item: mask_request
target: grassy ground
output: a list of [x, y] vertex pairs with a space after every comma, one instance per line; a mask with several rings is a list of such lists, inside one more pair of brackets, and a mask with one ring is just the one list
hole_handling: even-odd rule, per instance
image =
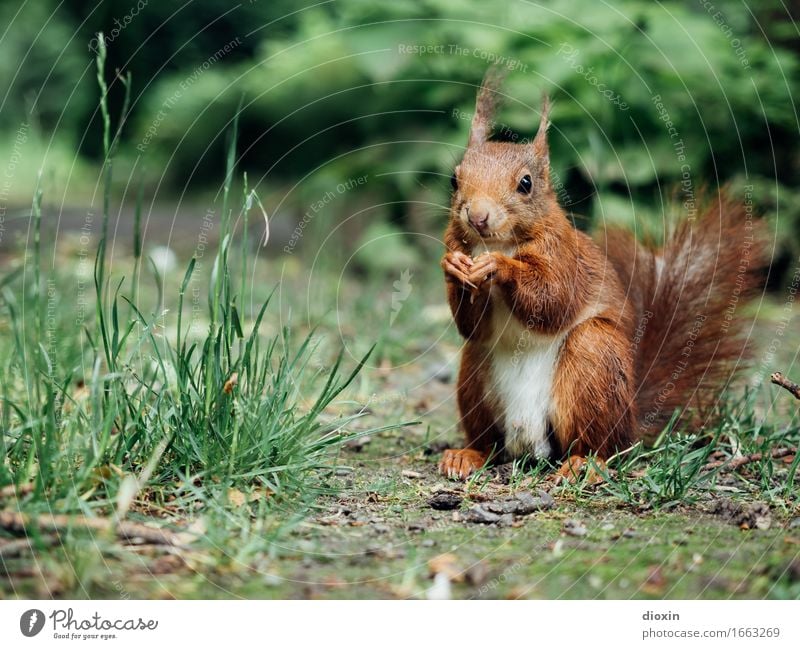
[[[0, 597], [190, 598], [195, 597], [591, 598], [800, 597], [800, 507], [797, 402], [765, 383], [775, 369], [792, 376], [800, 341], [792, 300], [772, 297], [760, 305], [754, 335], [764, 349], [736, 393], [721, 395], [719, 421], [706, 429], [669, 431], [654, 450], [635, 447], [609, 462], [602, 484], [554, 484], [551, 467], [520, 463], [490, 467], [465, 484], [444, 480], [435, 470], [442, 448], [461, 444], [453, 393], [459, 341], [445, 306], [436, 250], [392, 261], [386, 248], [360, 253], [382, 264], [349, 266], [349, 257], [329, 252], [316, 256], [312, 228], [296, 253], [253, 256], [254, 242], [248, 219], [261, 219], [259, 197], [235, 179], [233, 138], [217, 206], [220, 244], [182, 269], [158, 270], [145, 256], [136, 217], [131, 257], [110, 235], [111, 194], [105, 191], [98, 247], [53, 245], [39, 191], [33, 201], [30, 236], [0, 284]], [[102, 103], [106, 159], [114, 157], [111, 119]], [[111, 187], [111, 164], [103, 168], [105, 188]], [[330, 240], [329, 250], [349, 242]]]
[[[418, 277], [390, 325], [394, 278], [319, 279], [323, 289], [354, 308], [323, 309], [308, 360], [312, 378], [297, 396], [297, 409], [307, 408], [322, 377], [313, 378], [343, 346], [356, 360], [370, 340], [380, 345], [351, 386], [319, 414], [319, 421], [345, 421], [341, 436], [310, 469], [310, 477], [277, 497], [264, 483], [261, 473], [235, 480], [198, 471], [193, 477], [160, 473], [134, 495], [125, 520], [175, 532], [175, 546], [136, 537], [122, 540], [107, 531], [88, 531], [79, 522], [55, 531], [28, 526], [31, 548], [17, 530], [0, 531], [0, 594], [5, 597], [345, 597], [597, 598], [800, 597], [800, 511], [794, 477], [798, 431], [795, 404], [789, 394], [763, 387], [743, 402], [730, 398], [720, 427], [692, 436], [672, 435], [656, 453], [633, 451], [613, 463], [605, 485], [554, 485], [546, 467], [501, 465], [464, 484], [445, 480], [435, 470], [441, 448], [459, 443], [453, 392], [458, 340], [449, 322], [435, 277]], [[66, 509], [96, 517], [113, 516], [114, 508], [94, 490], [82, 494], [84, 505], [70, 508], [69, 498], [55, 499], [31, 493], [14, 497], [7, 490], [1, 509], [38, 514]], [[278, 327], [276, 316], [305, 301], [307, 275], [286, 275], [282, 304], [271, 306], [262, 332], [267, 340]], [[528, 491], [538, 500], [540, 490], [552, 496], [527, 513], [518, 513], [515, 496]], [[137, 471], [130, 465], [100, 469], [95, 486], [115, 483], [111, 472]], [[789, 332], [783, 357], [772, 361], [787, 369], [796, 343]], [[768, 332], [781, 304], [765, 306], [762, 328]], [[735, 467], [731, 459], [759, 452], [767, 455]], [[278, 262], [265, 262], [260, 272], [275, 277]], [[296, 338], [303, 339], [305, 317], [297, 316]], [[399, 422], [415, 422], [401, 428], [369, 432]]]

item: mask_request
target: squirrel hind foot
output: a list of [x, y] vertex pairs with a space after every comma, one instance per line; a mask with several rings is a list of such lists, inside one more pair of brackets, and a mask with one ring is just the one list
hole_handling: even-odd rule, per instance
[[466, 448], [464, 449], [446, 449], [439, 464], [439, 471], [449, 478], [455, 478], [463, 480], [467, 478], [473, 473], [485, 465], [488, 459], [488, 453], [472, 449]]
[[[574, 484], [579, 480], [581, 475], [584, 470], [586, 471], [586, 480], [588, 484], [593, 485], [603, 482], [603, 477], [588, 461], [586, 457], [578, 455], [571, 455], [561, 466], [555, 473], [556, 483], [560, 483], [564, 481]], [[599, 458], [594, 458], [594, 463], [602, 470], [606, 470], [606, 465], [604, 461]]]

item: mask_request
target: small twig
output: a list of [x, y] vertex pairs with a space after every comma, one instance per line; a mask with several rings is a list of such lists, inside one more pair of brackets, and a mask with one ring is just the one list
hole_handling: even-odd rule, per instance
[[[722, 467], [722, 471], [731, 471], [736, 469], [749, 463], [760, 461], [763, 459], [765, 454], [761, 452], [757, 452], [751, 454], [738, 457], [727, 462], [723, 460], [708, 463], [703, 467], [706, 469], [713, 469]], [[776, 448], [766, 455], [772, 459], [779, 459], [797, 452], [797, 449], [791, 448]]]
[[[27, 537], [24, 539], [16, 540], [0, 544], [0, 559], [4, 559], [19, 556], [33, 550], [31, 542]], [[49, 546], [56, 545], [58, 541], [56, 534], [40, 538], [39, 543]]]
[[182, 546], [176, 535], [166, 530], [150, 527], [140, 524], [124, 521], [116, 523], [112, 520], [107, 518], [89, 518], [84, 516], [50, 515], [29, 516], [16, 512], [6, 510], [0, 512], [0, 528], [18, 533], [27, 534], [27, 527], [33, 527], [45, 532], [52, 532], [59, 533], [73, 527], [83, 527], [94, 531], [103, 532], [113, 531], [120, 539], [128, 541], [139, 539], [151, 544], [174, 546]]
[[27, 484], [17, 485], [11, 484], [0, 488], [0, 499], [12, 498], [14, 497], [18, 498], [34, 491], [35, 485], [32, 483], [25, 483]]
[[796, 399], [800, 400], [800, 385], [791, 381], [780, 372], [776, 372], [771, 375], [771, 382], [789, 391]]

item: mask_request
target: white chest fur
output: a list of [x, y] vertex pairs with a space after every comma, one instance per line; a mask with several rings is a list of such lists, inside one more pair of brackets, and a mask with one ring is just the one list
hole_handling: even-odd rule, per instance
[[506, 449], [512, 456], [517, 457], [528, 454], [534, 457], [548, 457], [552, 447], [547, 437], [548, 419], [552, 405], [552, 393], [554, 377], [560, 349], [567, 332], [551, 335], [537, 333], [526, 327], [510, 312], [502, 296], [493, 289], [492, 298], [492, 334], [487, 342], [491, 365], [490, 390], [493, 402], [501, 409], [501, 421], [504, 428]]

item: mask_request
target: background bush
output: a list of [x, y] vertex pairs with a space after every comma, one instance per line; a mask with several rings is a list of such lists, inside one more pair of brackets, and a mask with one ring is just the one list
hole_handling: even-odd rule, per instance
[[[799, 254], [800, 209], [797, 111], [793, 99], [798, 87], [799, 36], [781, 3], [624, 1], [607, 4], [587, 0], [487, 3], [476, 0], [401, 0], [382, 4], [353, 0], [324, 3], [254, 2], [233, 6], [220, 0], [187, 3], [101, 2], [88, 11], [84, 2], [45, 0], [36, 4], [5, 3], [0, 13], [12, 26], [0, 41], [0, 91], [4, 97], [0, 125], [9, 138], [23, 121], [32, 123], [32, 138], [80, 151], [79, 165], [99, 159], [97, 138], [87, 137], [99, 121], [92, 92], [92, 40], [101, 28], [108, 36], [109, 68], [132, 73], [135, 81], [129, 123], [119, 154], [129, 165], [148, 169], [148, 190], [162, 197], [202, 191], [224, 149], [224, 132], [241, 100], [242, 164], [263, 195], [276, 188], [291, 228], [312, 200], [340, 181], [370, 173], [371, 181], [358, 197], [383, 205], [369, 216], [393, 227], [439, 232], [444, 220], [408, 201], [445, 204], [449, 172], [464, 144], [469, 122], [453, 112], [471, 113], [475, 90], [491, 56], [509, 60], [508, 99], [498, 119], [522, 137], [535, 133], [541, 93], [548, 92], [554, 100], [552, 139], [554, 172], [563, 184], [562, 199], [583, 227], [606, 220], [632, 222], [643, 236], [658, 239], [664, 227], [665, 197], [687, 198], [680, 184], [688, 171], [692, 192], [730, 182], [737, 191], [752, 183], [758, 208], [772, 217], [778, 238], [777, 277]], [[112, 113], [122, 105], [123, 89], [112, 83]], [[434, 46], [427, 54], [408, 51], [415, 46]], [[674, 138], [661, 117], [674, 122]], [[655, 97], [659, 95], [665, 111], [660, 114]], [[30, 198], [20, 187], [20, 203]]]

